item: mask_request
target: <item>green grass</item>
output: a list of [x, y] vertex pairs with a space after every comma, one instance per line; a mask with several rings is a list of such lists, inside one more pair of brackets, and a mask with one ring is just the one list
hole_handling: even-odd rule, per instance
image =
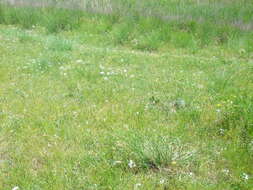
[[[35, 26], [41, 26], [45, 28], [48, 33], [56, 33], [61, 31], [78, 30], [82, 32], [91, 32], [91, 34], [98, 34], [104, 37], [109, 44], [127, 46], [134, 49], [152, 51], [163, 50], [169, 47], [182, 48], [186, 48], [190, 49], [194, 52], [207, 46], [212, 45], [217, 45], [232, 49], [238, 49], [239, 45], [247, 52], [253, 52], [252, 40], [253, 38], [251, 18], [253, 17], [252, 12], [252, 2], [248, 0], [240, 1], [216, 1], [210, 2], [206, 0], [202, 2], [190, 1], [183, 1], [175, 2], [171, 0], [159, 1], [150, 0], [146, 1], [138, 1], [139, 3], [128, 0], [123, 3], [116, 1], [109, 1], [106, 3], [95, 1], [91, 2], [87, 1], [79, 5], [79, 9], [74, 11], [71, 9], [57, 8], [47, 7], [41, 8], [23, 7], [18, 6], [14, 8], [3, 4], [0, 7], [0, 23], [7, 24], [17, 24], [25, 28], [31, 28]], [[105, 10], [108, 5], [112, 10]], [[89, 10], [85, 12], [80, 9]], [[101, 12], [96, 14], [91, 12]], [[46, 1], [40, 1], [45, 3]]]
[[[172, 1], [144, 1], [138, 6], [145, 6], [153, 9], [183, 11], [187, 15], [192, 14], [192, 20], [187, 22], [165, 21], [153, 16], [144, 18], [126, 1], [121, 6], [129, 7], [132, 12], [114, 13], [110, 15], [94, 14], [47, 8], [36, 9], [1, 7], [0, 16], [0, 45], [0, 189], [12, 189], [17, 186], [20, 190], [49, 189], [164, 189], [253, 190], [253, 127], [253, 114], [252, 105], [253, 99], [252, 32], [247, 30], [213, 22], [212, 18], [219, 18], [219, 13], [215, 13], [211, 19], [209, 9], [203, 9], [207, 4], [197, 4], [193, 1], [177, 4]], [[242, 7], [240, 12], [232, 18], [230, 10], [237, 10], [240, 3], [226, 0], [220, 2], [216, 1], [211, 8], [225, 3], [224, 22], [242, 19], [248, 21], [247, 7]], [[206, 23], [198, 22], [198, 15], [200, 10], [206, 10]], [[169, 5], [178, 6], [183, 9], [172, 9]], [[40, 15], [40, 20], [33, 15]], [[28, 17], [18, 17], [23, 14]]]

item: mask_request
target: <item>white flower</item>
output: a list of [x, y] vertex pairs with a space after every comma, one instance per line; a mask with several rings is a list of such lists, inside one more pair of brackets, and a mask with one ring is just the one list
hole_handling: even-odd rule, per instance
[[106, 74], [102, 71], [102, 72], [99, 73], [102, 75]]
[[78, 116], [78, 112], [74, 111], [73, 113], [74, 117], [77, 117]]
[[19, 190], [19, 187], [18, 186], [14, 186], [16, 187], [12, 188], [12, 190]]
[[166, 183], [165, 182], [164, 178], [163, 180], [162, 178], [159, 183], [162, 184]]
[[84, 61], [80, 59], [75, 62], [77, 63], [82, 63]]
[[243, 172], [242, 177], [244, 180], [248, 180], [249, 179], [249, 175], [245, 173], [244, 174]]
[[115, 161], [114, 160], [113, 165], [117, 165], [122, 163], [122, 161]]
[[230, 169], [223, 169], [222, 172], [227, 175], [228, 175], [230, 171], [228, 170]]
[[128, 164], [129, 168], [133, 168], [137, 166], [136, 165], [134, 161], [132, 160], [130, 160]]
[[223, 128], [220, 128], [219, 131], [221, 135], [224, 135], [225, 131]]
[[136, 185], [135, 183], [135, 189], [139, 188], [141, 185], [141, 183], [137, 183]]
[[194, 173], [193, 172], [189, 172], [189, 176], [192, 177], [193, 177]]

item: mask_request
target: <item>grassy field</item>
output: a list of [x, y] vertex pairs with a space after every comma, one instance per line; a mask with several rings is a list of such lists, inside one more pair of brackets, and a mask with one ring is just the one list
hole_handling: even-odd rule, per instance
[[0, 4], [0, 190], [56, 190], [117, 189], [198, 190], [253, 190], [253, 58], [252, 5], [251, 1], [194, 1], [153, 0], [135, 2], [129, 0], [118, 4], [110, 0], [111, 11], [94, 11], [94, 5], [89, 7], [90, 12], [86, 12], [52, 8], [12, 7]]

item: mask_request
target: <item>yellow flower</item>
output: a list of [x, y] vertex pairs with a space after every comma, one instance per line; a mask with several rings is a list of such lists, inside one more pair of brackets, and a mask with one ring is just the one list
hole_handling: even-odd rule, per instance
[[178, 163], [176, 161], [172, 161], [171, 163], [172, 165], [176, 165]]

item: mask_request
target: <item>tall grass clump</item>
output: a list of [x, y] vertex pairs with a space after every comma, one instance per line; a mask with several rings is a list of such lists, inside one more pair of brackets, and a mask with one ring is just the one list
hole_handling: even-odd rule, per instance
[[[123, 133], [111, 138], [113, 145], [110, 144], [111, 147], [106, 150], [108, 150], [107, 154], [113, 162], [121, 162], [122, 169], [127, 170], [138, 173], [138, 172], [150, 170], [157, 171], [167, 168], [182, 166], [184, 165], [188, 167], [191, 161], [197, 158], [196, 150], [188, 145], [182, 142], [179, 138], [165, 135], [153, 134], [152, 133], [136, 130], [134, 131], [130, 131]], [[185, 168], [186, 171], [189, 168]]]
[[81, 12], [77, 10], [75, 11], [64, 9], [57, 9], [52, 8], [48, 9], [44, 9], [42, 13], [43, 13], [42, 25], [46, 28], [47, 28], [48, 32], [52, 33], [61, 31], [66, 30], [71, 30], [76, 29], [80, 26], [81, 22], [81, 16], [82, 16]]
[[35, 24], [37, 23], [40, 18], [38, 12], [33, 8], [28, 8], [30, 7], [24, 8], [19, 8], [11, 7], [3, 5], [0, 4], [0, 13], [1, 17], [0, 19], [1, 23], [6, 24], [18, 24], [25, 28], [30, 28]]
[[66, 9], [56, 8], [47, 8], [25, 7], [11, 7], [7, 5], [1, 5], [0, 3], [0, 13], [1, 15], [0, 22], [4, 24], [16, 24], [21, 26], [25, 28], [31, 28], [35, 25], [39, 25], [43, 27], [45, 27], [48, 32], [53, 33], [65, 30], [70, 30], [77, 29], [80, 25], [81, 14], [79, 10], [75, 11]]

